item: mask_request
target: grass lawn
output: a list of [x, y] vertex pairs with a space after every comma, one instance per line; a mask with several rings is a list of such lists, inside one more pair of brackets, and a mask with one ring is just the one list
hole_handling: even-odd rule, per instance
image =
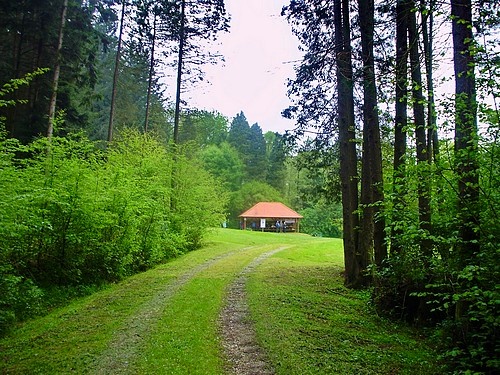
[[252, 277], [248, 286], [251, 310], [255, 320], [259, 339], [269, 353], [277, 374], [436, 374], [441, 372], [436, 361], [436, 354], [425, 340], [418, 337], [415, 331], [406, 326], [390, 322], [378, 316], [370, 304], [370, 291], [353, 291], [343, 287], [343, 253], [341, 240], [318, 240], [281, 252], [259, 267]]
[[[219, 315], [227, 288], [239, 273], [257, 256], [279, 247], [288, 247], [264, 261], [250, 277], [248, 288], [249, 301], [258, 336], [279, 374], [402, 374], [439, 373], [434, 366], [435, 353], [408, 328], [390, 323], [376, 316], [369, 304], [369, 292], [353, 292], [342, 287], [342, 253], [340, 240], [315, 238], [306, 235], [267, 233], [222, 229], [213, 231], [207, 239], [205, 247], [84, 298], [79, 299], [45, 316], [28, 321], [0, 340], [0, 374], [35, 374], [100, 373], [99, 364], [106, 360], [110, 345], [118, 345], [118, 350], [131, 352], [126, 368], [129, 374], [222, 374], [225, 367], [219, 335]], [[149, 307], [156, 301], [163, 303], [141, 335], [136, 348], [120, 347], [115, 338], [122, 330], [134, 332], [131, 322], [140, 323], [141, 314], [147, 316]], [[167, 298], [159, 298], [176, 284], [175, 292]]]

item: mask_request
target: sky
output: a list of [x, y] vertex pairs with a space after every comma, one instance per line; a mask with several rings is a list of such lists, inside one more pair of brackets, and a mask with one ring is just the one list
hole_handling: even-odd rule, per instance
[[229, 33], [220, 33], [216, 46], [226, 60], [214, 66], [207, 66], [202, 69], [206, 72], [205, 83], [187, 93], [185, 99], [190, 107], [217, 111], [231, 119], [242, 110], [250, 125], [258, 123], [264, 132], [271, 131], [283, 133], [294, 126], [294, 122], [283, 118], [280, 113], [291, 104], [286, 95], [286, 80], [294, 77], [294, 63], [301, 59], [301, 53], [298, 48], [298, 42], [285, 18], [280, 16], [282, 7], [288, 4], [289, 0], [226, 0], [226, 7], [231, 17]]

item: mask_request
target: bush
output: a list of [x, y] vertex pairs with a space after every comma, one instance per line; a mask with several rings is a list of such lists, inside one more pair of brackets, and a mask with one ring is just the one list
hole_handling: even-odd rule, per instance
[[342, 238], [342, 207], [338, 204], [317, 203], [315, 206], [303, 209], [300, 212], [304, 218], [300, 223], [301, 232], [321, 237], [325, 237]]
[[180, 154], [176, 156], [175, 182], [173, 186], [173, 154], [153, 136], [125, 130], [107, 150], [103, 151], [81, 134], [52, 139], [50, 143], [45, 139], [40, 139], [25, 147], [12, 140], [0, 139], [0, 333], [17, 320], [39, 312], [38, 301], [41, 297], [41, 289], [68, 288], [94, 285], [117, 280], [155, 265], [199, 246], [207, 228], [223, 221], [225, 200], [214, 180], [193, 162]]

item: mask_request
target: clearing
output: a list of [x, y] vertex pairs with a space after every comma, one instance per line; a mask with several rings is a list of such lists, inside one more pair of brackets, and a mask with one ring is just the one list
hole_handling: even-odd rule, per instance
[[341, 275], [343, 264], [342, 242], [338, 239], [314, 238], [306, 235], [255, 232], [217, 229], [208, 237], [206, 246], [147, 272], [129, 278], [120, 283], [22, 325], [0, 341], [0, 374], [13, 374], [285, 374], [426, 374], [439, 372], [435, 352], [424, 338], [419, 337], [410, 328], [392, 323], [378, 316], [369, 303], [369, 291], [352, 291], [343, 287]]

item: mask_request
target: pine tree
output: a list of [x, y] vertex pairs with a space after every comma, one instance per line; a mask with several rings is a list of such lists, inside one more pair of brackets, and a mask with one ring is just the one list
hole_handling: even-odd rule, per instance
[[231, 123], [228, 135], [228, 143], [234, 147], [238, 151], [242, 157], [246, 157], [250, 150], [250, 146], [249, 142], [250, 136], [250, 127], [248, 122], [243, 112], [242, 111], [234, 117]]
[[267, 177], [266, 178], [267, 183], [275, 188], [279, 191], [283, 191], [285, 189], [286, 173], [286, 162], [288, 155], [284, 139], [282, 135], [278, 133], [274, 133], [274, 137], [269, 154], [268, 161]]
[[361, 254], [365, 254], [365, 263], [361, 268], [367, 268], [371, 260], [367, 255], [374, 253], [375, 264], [382, 266], [382, 262], [387, 256], [387, 249], [384, 242], [385, 232], [385, 225], [384, 218], [381, 214], [384, 201], [382, 163], [382, 156], [378, 110], [377, 92], [375, 74], [374, 43], [374, 16], [375, 9], [373, 0], [358, 0], [359, 9], [364, 9], [359, 14], [362, 50], [363, 70], [363, 149], [361, 183], [361, 210], [360, 231], [364, 234], [359, 237], [360, 244], [358, 249]]
[[251, 126], [250, 130], [250, 134], [249, 143], [250, 144], [249, 151], [248, 159], [246, 161], [246, 170], [249, 181], [251, 179], [259, 181], [265, 181], [266, 177], [267, 169], [267, 164], [266, 143], [263, 135], [262, 130], [259, 125], [256, 123]]

